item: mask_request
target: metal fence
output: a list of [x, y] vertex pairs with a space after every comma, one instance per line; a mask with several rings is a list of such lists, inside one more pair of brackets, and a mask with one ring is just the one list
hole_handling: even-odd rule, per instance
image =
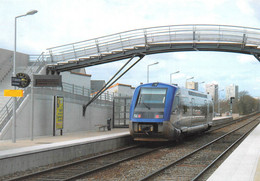
[[[87, 99], [84, 100], [90, 100], [93, 96], [94, 98], [95, 94], [91, 94], [91, 91], [83, 86], [80, 86], [72, 84], [66, 83], [62, 83], [63, 86], [61, 87], [47, 88], [44, 89], [49, 89], [53, 90], [58, 91], [69, 93], [73, 95], [78, 95], [85, 96]], [[0, 110], [0, 133], [2, 130], [11, 118], [13, 113], [13, 103], [12, 99], [9, 99], [9, 100], [5, 106]], [[98, 99], [93, 102], [93, 104], [101, 106], [111, 106], [112, 108], [114, 97], [123, 96], [123, 95], [117, 93], [113, 93], [105, 92], [98, 97]], [[24, 97], [19, 97], [17, 100], [17, 110], [25, 98], [31, 91], [31, 87], [27, 87], [29, 88], [24, 89]]]

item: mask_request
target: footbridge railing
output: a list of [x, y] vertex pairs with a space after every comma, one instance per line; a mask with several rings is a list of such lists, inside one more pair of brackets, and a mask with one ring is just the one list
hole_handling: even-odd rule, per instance
[[105, 63], [131, 57], [134, 54], [142, 53], [143, 54], [150, 54], [167, 52], [200, 50], [203, 51], [223, 51], [243, 53], [254, 55], [259, 61], [260, 49], [260, 29], [247, 27], [223, 25], [217, 25], [200, 24], [196, 25], [175, 25], [155, 27], [133, 30], [110, 35], [74, 43], [68, 44], [47, 49], [50, 55], [50, 61], [58, 63], [53, 66], [58, 72]]

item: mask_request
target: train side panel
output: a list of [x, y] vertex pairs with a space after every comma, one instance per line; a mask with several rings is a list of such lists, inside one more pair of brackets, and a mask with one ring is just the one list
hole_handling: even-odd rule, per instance
[[211, 97], [209, 95], [186, 89], [180, 88], [179, 87], [161, 83], [154, 83], [152, 84], [146, 84], [138, 86], [135, 90], [130, 109], [130, 120], [129, 125], [130, 133], [135, 140], [152, 141], [165, 141], [178, 139], [181, 134], [189, 134], [206, 130], [211, 126], [213, 113]]

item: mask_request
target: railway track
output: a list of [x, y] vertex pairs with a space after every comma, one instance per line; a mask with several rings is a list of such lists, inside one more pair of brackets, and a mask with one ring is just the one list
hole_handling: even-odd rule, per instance
[[[201, 179], [207, 170], [212, 167], [217, 160], [223, 156], [225, 152], [235, 144], [232, 137], [238, 140], [240, 140], [247, 135], [246, 128], [256, 126], [257, 116], [250, 118], [250, 122], [245, 125], [246, 120], [239, 121], [235, 124], [223, 128], [219, 127], [218, 129], [209, 131], [205, 134], [185, 138], [183, 142], [164, 145], [145, 146], [136, 145], [115, 151], [76, 161], [72, 163], [66, 164], [23, 176], [10, 179], [8, 180], [75, 180], [79, 179], [88, 180], [148, 180], [165, 180], [170, 178], [174, 180], [173, 175], [177, 180], [179, 179], [184, 180]], [[232, 132], [230, 126], [235, 127]], [[245, 129], [242, 133], [241, 129]]]
[[[106, 169], [98, 173], [91, 174], [85, 177], [82, 177], [82, 180], [127, 180], [134, 180], [132, 181], [141, 180], [191, 180], [197, 176], [202, 170], [209, 166], [211, 161], [215, 160], [222, 152], [224, 148], [225, 150], [231, 144], [233, 143], [232, 139], [227, 137], [231, 132], [235, 130], [233, 137], [237, 138], [245, 133], [239, 133], [245, 123], [249, 126], [252, 124], [255, 124], [257, 117], [246, 120], [242, 120], [233, 125], [210, 132], [207, 134], [192, 136], [186, 138], [180, 143], [176, 143], [172, 146], [167, 147], [160, 149], [156, 151], [128, 161], [120, 164], [120, 166], [117, 166]], [[193, 158], [190, 157], [186, 159], [184, 163], [179, 162], [174, 165], [178, 165], [180, 169], [168, 170], [173, 168], [170, 165], [168, 169], [160, 169], [165, 167], [192, 153], [194, 154]], [[206, 145], [211, 148], [203, 151], [203, 149], [195, 155], [194, 151]], [[217, 139], [219, 140], [217, 145], [209, 145]], [[207, 168], [201, 175], [198, 180], [201, 180], [201, 176], [209, 169]], [[159, 177], [157, 171], [157, 169], [161, 170]], [[148, 175], [155, 173], [151, 177]], [[187, 160], [192, 162], [188, 164]], [[207, 175], [210, 176], [212, 172]], [[223, 139], [219, 138], [223, 136]], [[252, 123], [247, 123], [250, 121]], [[219, 150], [220, 147], [222, 150]], [[145, 177], [149, 176], [148, 178]]]
[[97, 172], [104, 169], [118, 164], [125, 161], [153, 152], [165, 146], [158, 145], [150, 146], [139, 145], [136, 145], [106, 153], [88, 158], [83, 159], [73, 162], [48, 169], [25, 175], [9, 179], [9, 181], [26, 180], [28, 181], [33, 180], [57, 180], [61, 181], [74, 180], [82, 177], [89, 174]]
[[195, 150], [163, 167], [159, 169], [140, 179], [140, 181], [149, 180], [165, 180], [169, 179], [178, 180], [196, 180], [200, 179], [205, 174], [207, 170], [211, 167], [226, 153], [231, 149], [255, 128], [259, 124], [259, 120], [256, 118], [251, 121], [221, 136], [206, 144]]

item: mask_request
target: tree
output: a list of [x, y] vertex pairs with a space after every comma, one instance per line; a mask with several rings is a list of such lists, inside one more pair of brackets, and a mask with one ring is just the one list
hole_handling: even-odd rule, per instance
[[255, 99], [256, 98], [251, 97], [247, 91], [241, 91], [240, 93], [239, 91], [238, 98], [239, 96], [238, 101], [238, 106], [237, 104], [238, 108], [239, 114], [246, 115], [244, 114], [249, 114], [251, 113], [259, 110], [259, 100]]

